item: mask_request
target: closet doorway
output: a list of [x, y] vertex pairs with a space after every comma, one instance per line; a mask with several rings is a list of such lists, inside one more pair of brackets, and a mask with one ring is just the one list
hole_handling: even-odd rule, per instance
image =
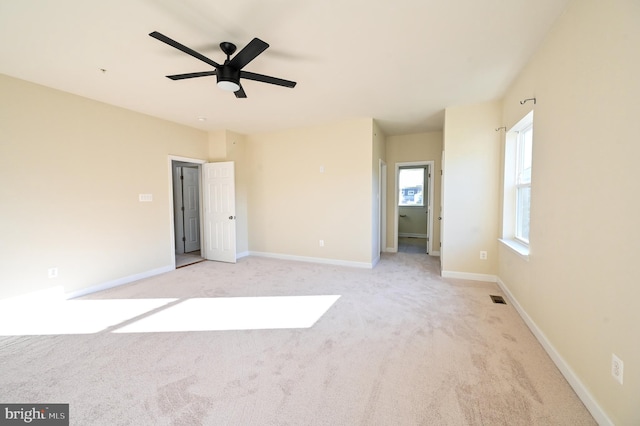
[[200, 189], [201, 173], [199, 164], [177, 161], [172, 161], [173, 208], [174, 216], [174, 229], [176, 268], [203, 261], [201, 246]]

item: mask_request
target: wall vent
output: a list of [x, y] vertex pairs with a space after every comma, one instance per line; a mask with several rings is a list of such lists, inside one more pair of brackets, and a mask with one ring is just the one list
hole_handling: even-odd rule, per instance
[[490, 295], [490, 297], [493, 302], [493, 303], [502, 304], [507, 304], [502, 296], [493, 295]]

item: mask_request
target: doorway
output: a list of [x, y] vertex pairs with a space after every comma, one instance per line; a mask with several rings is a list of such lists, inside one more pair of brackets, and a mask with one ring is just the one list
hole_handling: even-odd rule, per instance
[[433, 182], [432, 175], [434, 168], [434, 161], [421, 161], [419, 162], [410, 162], [396, 163], [395, 180], [395, 197], [394, 238], [398, 252], [423, 253], [428, 254], [432, 252], [433, 207]]
[[[206, 260], [236, 263], [236, 256], [235, 168], [233, 162], [223, 162], [207, 163], [207, 161], [170, 155], [168, 159], [169, 185], [170, 200], [172, 200], [170, 211], [170, 245], [167, 246], [175, 268]], [[183, 214], [183, 208], [187, 211], [187, 207], [183, 202], [183, 195], [191, 191], [193, 204], [197, 204], [193, 209], [193, 220], [189, 220], [189, 215]], [[180, 177], [184, 175], [186, 169], [191, 170], [186, 172], [194, 182], [192, 188], [184, 189]], [[191, 243], [188, 241], [191, 232]], [[181, 167], [182, 173], [178, 172]]]
[[203, 261], [202, 250], [201, 211], [200, 204], [201, 190], [200, 186], [201, 178], [200, 164], [187, 161], [171, 160], [172, 197], [173, 213], [173, 223], [175, 267], [179, 268]]

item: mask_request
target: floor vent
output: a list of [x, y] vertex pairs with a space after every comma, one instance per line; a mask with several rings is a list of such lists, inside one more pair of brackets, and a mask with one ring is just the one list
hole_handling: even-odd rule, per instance
[[502, 296], [493, 295], [490, 295], [490, 297], [493, 302], [493, 303], [502, 304], [507, 304]]

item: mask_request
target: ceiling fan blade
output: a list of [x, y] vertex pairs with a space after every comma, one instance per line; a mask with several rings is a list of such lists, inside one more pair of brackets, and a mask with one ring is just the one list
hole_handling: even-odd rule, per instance
[[269, 47], [269, 44], [257, 38], [255, 38], [232, 58], [229, 64], [232, 67], [237, 70], [241, 69], [254, 59], [265, 50]]
[[238, 91], [234, 92], [236, 98], [247, 98], [247, 96], [242, 86], [240, 86], [240, 88]]
[[296, 82], [291, 81], [273, 77], [255, 73], [244, 71], [240, 71], [240, 77], [243, 78], [256, 81], [272, 84], [292, 88], [296, 86]]
[[156, 31], [149, 34], [150, 36], [171, 46], [200, 60], [204, 62], [217, 68], [221, 68], [221, 65], [188, 47]]
[[173, 80], [177, 80], [186, 79], [200, 77], [216, 75], [218, 71], [214, 70], [213, 71], [199, 72], [182, 74], [172, 75], [166, 77]]

